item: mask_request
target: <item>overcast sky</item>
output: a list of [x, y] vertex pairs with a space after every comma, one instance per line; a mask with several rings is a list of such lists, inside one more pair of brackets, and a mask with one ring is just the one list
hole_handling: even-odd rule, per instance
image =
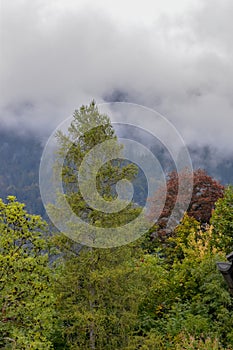
[[1, 0], [0, 17], [1, 42], [0, 79], [1, 94], [0, 103], [0, 126], [11, 126], [19, 130], [35, 130], [41, 133], [51, 132], [54, 127], [79, 107], [94, 98], [98, 102], [102, 102], [116, 91], [121, 91], [127, 95], [127, 101], [138, 103], [155, 109], [169, 119], [179, 130], [187, 144], [195, 143], [216, 145], [221, 152], [231, 154], [233, 146], [232, 128], [233, 124], [233, 0], [157, 0], [151, 1], [105, 0]]

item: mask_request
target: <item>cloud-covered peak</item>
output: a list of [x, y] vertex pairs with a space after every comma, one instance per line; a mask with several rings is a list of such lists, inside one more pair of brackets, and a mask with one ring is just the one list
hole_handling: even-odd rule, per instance
[[220, 2], [207, 0], [203, 1], [181, 1], [179, 6], [171, 0], [140, 5], [130, 1], [124, 3], [120, 1], [116, 9], [116, 2], [72, 1], [40, 1], [18, 0], [13, 3], [3, 0], [1, 14], [1, 46], [2, 58], [0, 63], [1, 85], [0, 120], [2, 125], [29, 130], [47, 134], [60, 122], [82, 104], [87, 104], [93, 97], [98, 102], [108, 99], [119, 99], [127, 98], [127, 101], [139, 103], [155, 109], [174, 123], [188, 144], [216, 145], [222, 153], [231, 152], [232, 148], [233, 106], [232, 93], [233, 89], [232, 40], [232, 4], [230, 0]]

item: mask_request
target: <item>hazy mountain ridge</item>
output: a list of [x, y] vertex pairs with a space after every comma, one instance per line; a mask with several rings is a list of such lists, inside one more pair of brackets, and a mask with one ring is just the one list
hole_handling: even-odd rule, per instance
[[[39, 166], [43, 148], [38, 138], [34, 136], [20, 136], [13, 131], [5, 130], [0, 131], [0, 197], [4, 199], [9, 195], [15, 195], [18, 200], [25, 203], [29, 212], [44, 215], [45, 211], [40, 197], [39, 184]], [[205, 169], [211, 176], [217, 179], [224, 185], [233, 183], [233, 159], [224, 159], [215, 157], [215, 151], [207, 146], [204, 148], [190, 148], [190, 152], [194, 169], [201, 168]], [[159, 144], [155, 144], [150, 147], [158, 158], [166, 172], [170, 171], [172, 167], [172, 162], [165, 150]]]
[[42, 147], [37, 139], [31, 136], [20, 136], [12, 131], [1, 131], [0, 134], [0, 197], [4, 199], [9, 195], [15, 195], [18, 200], [25, 203], [29, 212], [44, 215], [44, 208], [40, 197], [39, 184], [39, 169], [40, 159], [42, 152]]

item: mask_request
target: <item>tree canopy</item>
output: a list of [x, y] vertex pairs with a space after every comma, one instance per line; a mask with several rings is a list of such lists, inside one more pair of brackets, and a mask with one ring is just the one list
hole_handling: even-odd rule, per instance
[[[224, 186], [207, 174], [204, 170], [200, 169], [196, 170], [191, 174], [185, 171], [185, 169], [179, 176], [181, 183], [185, 183], [187, 177], [193, 176], [193, 191], [190, 203], [187, 209], [187, 214], [195, 219], [202, 224], [209, 224], [212, 212], [218, 199], [223, 197], [224, 190]], [[154, 230], [152, 230], [152, 238], [157, 236], [162, 239], [173, 234], [167, 226], [167, 223], [176, 202], [178, 193], [178, 175], [176, 171], [172, 171], [168, 176], [166, 188], [161, 187], [155, 195], [155, 200], [151, 198], [151, 217], [156, 209], [157, 201], [159, 197], [159, 193], [166, 191], [167, 194], [164, 208], [157, 222]], [[182, 201], [179, 206], [182, 208]], [[181, 219], [183, 217], [181, 209]]]
[[[117, 247], [99, 248], [83, 245], [62, 233], [55, 232], [38, 216], [28, 214], [23, 203], [19, 203], [14, 196], [9, 196], [6, 203], [0, 199], [0, 308], [1, 312], [0, 327], [0, 348], [23, 350], [35, 349], [80, 350], [90, 349], [143, 350], [233, 350], [233, 302], [224, 279], [217, 269], [216, 262], [226, 260], [226, 255], [232, 247], [233, 191], [231, 186], [225, 189], [202, 170], [197, 170], [194, 175], [194, 191], [190, 207], [171, 234], [166, 236], [166, 243], [158, 238], [156, 246], [146, 235], [128, 244]], [[65, 191], [64, 195], [75, 213], [92, 225], [107, 227], [121, 225], [138, 215], [142, 209], [132, 203], [122, 211], [109, 217], [87, 204], [77, 183], [77, 172], [84, 158], [94, 146], [107, 140], [117, 139], [108, 117], [100, 114], [96, 105], [93, 101], [89, 106], [83, 106], [74, 113], [73, 120], [68, 134], [58, 133], [60, 148], [57, 161], [65, 160], [62, 164], [62, 180]], [[120, 158], [105, 163], [99, 170], [96, 181], [99, 193], [110, 203], [117, 197], [115, 185], [122, 178], [133, 179], [137, 170], [133, 164], [122, 163]], [[177, 174], [172, 173], [168, 181], [168, 196], [161, 218], [167, 219], [174, 205], [177, 191]], [[62, 219], [64, 213], [58, 203], [48, 208]], [[165, 228], [161, 220], [157, 230], [162, 234]], [[117, 143], [117, 149], [120, 155], [121, 145]], [[134, 235], [133, 229], [127, 234]], [[183, 174], [184, 184], [187, 174]], [[92, 129], [86, 128], [91, 125]]]
[[29, 214], [24, 210], [24, 205], [16, 201], [15, 197], [9, 195], [7, 204], [0, 200], [0, 264], [1, 268], [0, 277], [0, 291], [1, 295], [0, 302], [1, 317], [0, 324], [0, 340], [1, 348], [24, 349], [28, 348], [33, 349], [50, 349], [52, 345], [50, 338], [53, 328], [53, 318], [54, 314], [53, 303], [54, 298], [52, 290], [52, 274], [48, 264], [48, 251], [49, 247], [44, 235], [46, 231], [46, 223], [38, 216]]

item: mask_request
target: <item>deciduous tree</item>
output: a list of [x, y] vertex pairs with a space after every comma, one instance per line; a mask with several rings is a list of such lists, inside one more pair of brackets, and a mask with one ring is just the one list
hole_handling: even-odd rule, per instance
[[9, 196], [6, 204], [0, 199], [0, 264], [1, 268], [0, 273], [0, 308], [1, 312], [0, 321], [0, 347], [6, 349], [49, 349], [53, 347], [50, 338], [53, 331], [54, 316], [52, 284], [52, 275], [48, 263], [48, 245], [44, 235], [46, 231], [46, 225], [39, 216], [33, 215], [29, 215], [24, 208], [24, 204], [17, 202], [14, 196]]
[[[193, 191], [190, 203], [187, 209], [187, 214], [195, 219], [202, 224], [208, 224], [210, 220], [216, 201], [223, 196], [224, 188], [221, 184], [210, 176], [202, 169], [199, 169], [194, 171], [193, 175], [184, 170], [183, 172], [179, 174], [180, 182], [184, 184], [187, 180], [187, 177], [193, 176], [193, 187]], [[174, 232], [167, 227], [168, 220], [176, 202], [178, 191], [178, 173], [174, 171], [169, 174], [166, 188], [160, 188], [155, 195], [155, 200], [151, 199], [151, 217], [156, 209], [156, 202], [159, 198], [159, 193], [164, 191], [167, 193], [165, 205], [156, 225], [156, 229], [152, 233], [152, 237], [157, 237], [164, 239], [168, 236], [172, 235]], [[181, 208], [181, 219], [182, 217], [182, 202], [183, 198], [181, 198], [181, 203], [177, 203]]]
[[211, 220], [210, 220], [213, 227], [215, 242], [215, 244], [218, 244], [221, 249], [227, 253], [233, 252], [233, 187], [229, 185], [225, 190], [223, 198], [219, 198], [215, 205], [215, 208], [213, 212]]

